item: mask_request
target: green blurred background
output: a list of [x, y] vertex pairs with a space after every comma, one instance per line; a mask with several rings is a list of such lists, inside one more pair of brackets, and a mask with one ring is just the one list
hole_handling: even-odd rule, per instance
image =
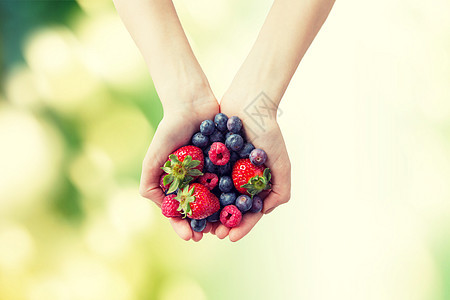
[[[345, 299], [450, 300], [450, 24], [448, 0], [363, 2], [354, 0], [337, 3], [325, 25], [305, 57], [282, 102], [283, 115], [279, 119], [292, 160], [293, 190], [291, 202], [263, 219], [246, 238], [236, 244], [207, 235], [200, 243], [180, 241], [155, 206], [139, 196], [138, 189], [141, 162], [163, 112], [143, 60], [117, 15], [111, 2], [102, 0], [72, 1], [0, 1], [0, 300], [84, 299]], [[177, 0], [175, 4], [193, 48], [219, 99], [248, 52], [270, 7], [270, 1], [204, 0], [184, 1]]]

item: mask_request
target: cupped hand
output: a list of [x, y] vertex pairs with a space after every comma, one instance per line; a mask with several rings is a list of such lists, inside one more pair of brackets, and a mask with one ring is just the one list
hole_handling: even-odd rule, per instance
[[243, 217], [241, 223], [236, 227], [230, 229], [221, 224], [213, 226], [212, 232], [222, 239], [228, 236], [231, 241], [238, 241], [250, 232], [257, 222], [262, 218], [263, 214], [267, 214], [271, 212], [278, 206], [289, 201], [291, 188], [291, 165], [283, 137], [276, 119], [276, 112], [271, 115], [269, 113], [265, 114], [264, 123], [256, 124], [250, 113], [246, 113], [244, 104], [245, 102], [234, 101], [230, 98], [224, 98], [220, 106], [221, 112], [229, 116], [239, 116], [243, 122], [246, 138], [250, 142], [257, 148], [263, 149], [267, 153], [268, 159], [265, 164], [271, 170], [272, 178], [272, 187], [270, 192], [263, 195], [264, 201], [263, 211], [256, 213], [246, 213]]
[[[168, 159], [168, 156], [177, 149], [189, 143], [192, 136], [199, 128], [200, 123], [206, 119], [213, 119], [215, 115], [219, 112], [219, 106], [215, 98], [212, 96], [190, 96], [185, 100], [181, 101], [177, 104], [164, 108], [164, 116], [157, 129], [143, 162], [140, 187], [140, 192], [142, 196], [151, 200], [160, 206], [165, 196], [159, 184], [160, 177], [164, 172], [160, 169]], [[175, 218], [170, 218], [170, 222], [174, 230], [182, 239], [198, 241], [202, 239], [204, 233], [209, 232], [211, 228], [211, 224], [208, 225], [203, 232], [193, 232], [187, 219]]]

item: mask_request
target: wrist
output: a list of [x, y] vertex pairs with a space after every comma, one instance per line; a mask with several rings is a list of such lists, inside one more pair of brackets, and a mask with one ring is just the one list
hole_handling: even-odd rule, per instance
[[246, 84], [234, 82], [226, 92], [222, 98], [221, 107], [228, 111], [232, 111], [244, 118], [255, 115], [262, 114], [267, 117], [268, 120], [276, 121], [278, 112], [278, 108], [282, 95], [282, 94], [268, 84], [267, 85], [261, 84]]
[[184, 85], [180, 84], [174, 84], [175, 88], [164, 97], [160, 95], [160, 98], [163, 106], [164, 116], [176, 118], [186, 118], [192, 121], [204, 120], [212, 118], [215, 114], [219, 112], [219, 105], [214, 95], [208, 85], [199, 85], [192, 83]]

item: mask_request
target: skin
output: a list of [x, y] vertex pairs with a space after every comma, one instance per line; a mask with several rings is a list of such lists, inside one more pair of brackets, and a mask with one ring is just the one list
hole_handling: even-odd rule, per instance
[[[159, 179], [162, 172], [160, 168], [174, 150], [188, 143], [193, 133], [197, 131], [201, 122], [206, 119], [211, 119], [220, 111], [229, 116], [239, 116], [246, 126], [252, 123], [251, 117], [243, 112], [262, 91], [266, 94], [275, 107], [278, 106], [291, 79], [305, 53], [327, 17], [333, 5], [334, 0], [275, 0], [255, 43], [250, 52], [221, 101], [220, 106], [211, 90], [207, 79], [193, 53], [179, 20], [171, 0], [114, 0], [117, 11], [141, 52], [146, 62], [164, 109], [164, 116], [156, 131], [143, 163], [140, 190], [141, 195], [153, 201], [160, 206], [164, 196], [159, 187]], [[268, 214], [280, 205], [289, 201], [291, 188], [291, 165], [282, 134], [276, 118], [276, 109], [267, 113], [263, 127], [253, 126], [246, 131], [247, 139], [257, 147], [265, 150], [268, 156], [266, 166], [271, 169], [273, 180], [272, 190], [265, 194], [264, 206], [262, 212], [253, 214], [246, 214], [238, 227], [229, 229], [219, 223], [209, 224], [202, 233], [193, 232], [186, 220], [171, 217], [170, 222], [176, 232], [182, 239], [200, 241], [205, 233], [211, 233], [222, 239], [228, 236], [231, 241], [237, 241], [247, 235], [264, 214]]]

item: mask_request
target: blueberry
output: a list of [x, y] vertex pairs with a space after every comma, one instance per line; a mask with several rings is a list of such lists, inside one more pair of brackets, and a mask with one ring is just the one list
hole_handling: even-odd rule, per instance
[[255, 148], [252, 144], [247, 142], [248, 143], [245, 143], [243, 147], [239, 152], [240, 159], [241, 158], [248, 158], [253, 149], [255, 149]]
[[204, 230], [206, 226], [206, 219], [197, 220], [195, 219], [191, 219], [190, 224], [192, 229], [197, 232], [200, 232]]
[[201, 133], [202, 132], [197, 132], [199, 133], [194, 134], [192, 138], [192, 144], [195, 146], [202, 148], [208, 145], [209, 141], [209, 138]]
[[231, 164], [234, 164], [236, 161], [240, 159], [240, 157], [238, 153], [233, 151], [231, 151], [230, 156], [230, 160]]
[[232, 135], [233, 134], [235, 133], [228, 131], [230, 132], [227, 132], [225, 136], [225, 140], [229, 138], [228, 137]]
[[207, 221], [212, 223], [215, 222], [219, 221], [220, 219], [220, 215], [221, 211], [220, 210], [206, 218]]
[[219, 199], [222, 193], [218, 187], [217, 185], [212, 191], [213, 194]]
[[225, 144], [227, 147], [229, 149], [237, 152], [241, 150], [244, 144], [244, 141], [242, 137], [238, 134], [233, 134], [226, 139]]
[[226, 175], [231, 173], [231, 165], [230, 161], [224, 165], [220, 166], [216, 166], [218, 167], [218, 170], [217, 171], [220, 176]]
[[222, 207], [232, 204], [234, 204], [236, 200], [236, 195], [234, 192], [231, 192], [227, 193], [222, 193], [219, 198], [220, 203]]
[[204, 171], [208, 172], [209, 173], [217, 173], [218, 171], [218, 170], [217, 166], [213, 164], [209, 158], [209, 157], [206, 156], [204, 159]]
[[235, 203], [236, 207], [243, 213], [249, 210], [252, 206], [252, 200], [249, 196], [245, 195], [241, 195], [237, 197]]
[[223, 133], [218, 130], [216, 130], [209, 136], [210, 140], [211, 143], [216, 142], [224, 142], [224, 137]]
[[230, 192], [233, 188], [233, 182], [230, 176], [222, 176], [219, 181], [219, 188], [222, 192], [227, 193], [225, 192]]
[[237, 116], [233, 116], [229, 118], [227, 122], [227, 129], [231, 132], [235, 133], [239, 133], [242, 128], [242, 122]]
[[215, 125], [213, 121], [211, 120], [204, 120], [200, 125], [200, 131], [202, 134], [207, 136], [212, 134], [213, 133], [215, 129]]
[[267, 155], [265, 151], [261, 149], [256, 149], [252, 150], [249, 156], [250, 161], [255, 165], [257, 166], [261, 165], [265, 163], [267, 159]]
[[208, 146], [205, 148], [204, 148], [203, 152], [205, 157], [208, 157], [209, 153], [208, 155], [211, 145], [210, 145]]
[[214, 121], [215, 125], [218, 130], [222, 131], [222, 132], [227, 130], [227, 124], [228, 118], [225, 114], [221, 113], [219, 113], [215, 116]]
[[252, 206], [250, 210], [250, 212], [254, 213], [259, 212], [262, 210], [263, 206], [263, 201], [260, 196], [255, 195], [254, 197], [253, 195], [253, 201]]

